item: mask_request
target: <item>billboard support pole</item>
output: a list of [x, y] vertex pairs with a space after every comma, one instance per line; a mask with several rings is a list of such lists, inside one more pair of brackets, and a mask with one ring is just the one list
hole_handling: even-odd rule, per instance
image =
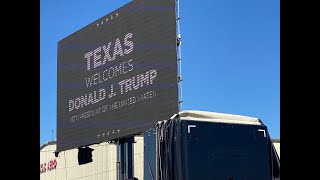
[[160, 134], [158, 127], [159, 129], [160, 122], [158, 122], [155, 128], [156, 132], [156, 137], [155, 139], [156, 143], [155, 141], [156, 147], [156, 151], [155, 149], [156, 153], [156, 180], [159, 180], [160, 179], [159, 174], [159, 157], [160, 159], [159, 152], [159, 141], [158, 136], [159, 138], [159, 132]]
[[179, 102], [179, 111], [181, 111], [183, 110], [182, 103], [182, 75], [181, 68], [182, 70], [181, 62], [182, 58], [181, 57], [181, 42], [180, 25], [180, 21], [179, 6], [179, 0], [176, 0], [176, 21], [177, 39], [177, 54], [178, 72], [178, 80], [179, 96], [178, 104]]
[[120, 159], [121, 161], [120, 153], [121, 155], [120, 148], [120, 142], [119, 144], [120, 139], [118, 137], [116, 145], [117, 153], [117, 162], [116, 160], [117, 167], [116, 165], [117, 171], [117, 180], [120, 180]]

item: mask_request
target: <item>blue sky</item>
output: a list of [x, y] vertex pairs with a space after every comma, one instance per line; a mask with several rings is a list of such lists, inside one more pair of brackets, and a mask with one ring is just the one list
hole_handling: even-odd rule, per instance
[[[201, 110], [235, 114], [258, 117], [267, 125], [272, 138], [280, 138], [280, 4], [279, 0], [214, 0], [192, 1], [180, 0], [180, 26], [182, 41], [181, 51], [182, 57], [183, 95], [183, 110]], [[57, 71], [57, 42], [67, 36], [99, 18], [131, 1], [128, 0], [110, 0], [106, 1], [96, 0], [89, 1], [79, 0], [40, 0], [40, 145], [52, 140], [52, 130], [54, 130], [54, 140], [56, 136], [56, 105]]]

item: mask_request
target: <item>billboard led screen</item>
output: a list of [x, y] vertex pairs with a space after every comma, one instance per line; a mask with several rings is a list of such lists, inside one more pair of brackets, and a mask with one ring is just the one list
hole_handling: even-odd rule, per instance
[[87, 145], [101, 142], [144, 131], [154, 125], [156, 121], [167, 119], [178, 112], [177, 60], [177, 54], [175, 0], [134, 0], [88, 25], [58, 42], [57, 121], [57, 151], [61, 151]]

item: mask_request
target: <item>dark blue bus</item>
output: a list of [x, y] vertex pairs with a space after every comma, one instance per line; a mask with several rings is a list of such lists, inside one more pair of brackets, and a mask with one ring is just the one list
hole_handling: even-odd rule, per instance
[[159, 122], [156, 127], [144, 133], [144, 180], [153, 180], [269, 180], [280, 179], [280, 160], [274, 147], [268, 132], [267, 128], [260, 119], [251, 117], [237, 115], [199, 111], [184, 111], [175, 115], [169, 120]]

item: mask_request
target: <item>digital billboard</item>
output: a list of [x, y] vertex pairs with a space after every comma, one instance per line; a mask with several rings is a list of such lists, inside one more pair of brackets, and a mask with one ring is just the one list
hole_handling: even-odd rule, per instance
[[57, 85], [57, 152], [105, 141], [144, 131], [153, 126], [158, 121], [170, 118], [173, 114], [178, 112], [177, 60], [177, 54], [175, 0], [134, 0], [88, 25], [58, 42]]

